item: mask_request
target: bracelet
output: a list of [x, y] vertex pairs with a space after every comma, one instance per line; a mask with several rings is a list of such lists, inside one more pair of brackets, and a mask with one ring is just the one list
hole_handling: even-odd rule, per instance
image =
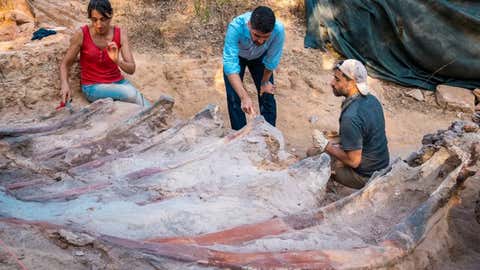
[[271, 83], [268, 79], [267, 81], [263, 82], [261, 82], [261, 86], [264, 86]]

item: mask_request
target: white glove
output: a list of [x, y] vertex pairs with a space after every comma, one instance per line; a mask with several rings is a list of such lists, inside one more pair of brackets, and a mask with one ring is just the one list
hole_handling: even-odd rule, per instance
[[313, 142], [314, 147], [319, 148], [321, 152], [324, 152], [326, 147], [327, 146], [329, 142], [327, 138], [324, 136], [322, 132], [314, 128], [312, 136]]

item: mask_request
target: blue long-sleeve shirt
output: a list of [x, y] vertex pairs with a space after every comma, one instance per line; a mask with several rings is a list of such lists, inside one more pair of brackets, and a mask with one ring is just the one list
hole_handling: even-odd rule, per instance
[[263, 63], [267, 69], [272, 71], [276, 69], [279, 64], [282, 54], [285, 37], [285, 33], [283, 24], [277, 21], [270, 37], [263, 45], [257, 46], [252, 40], [248, 25], [252, 12], [248, 12], [233, 19], [229, 24], [226, 35], [223, 53], [223, 63], [225, 75], [236, 74], [240, 73], [239, 56], [248, 60], [257, 59], [266, 53], [263, 59]]

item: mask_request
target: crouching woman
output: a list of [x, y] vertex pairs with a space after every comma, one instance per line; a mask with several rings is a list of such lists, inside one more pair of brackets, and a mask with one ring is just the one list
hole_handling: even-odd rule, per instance
[[136, 68], [134, 59], [130, 48], [126, 31], [122, 30], [116, 26], [111, 26], [113, 11], [109, 0], [91, 0], [88, 6], [87, 13], [91, 23], [82, 27], [76, 31], [71, 39], [71, 43], [61, 63], [60, 68], [61, 90], [62, 102], [67, 102], [71, 97], [71, 91], [68, 79], [68, 73], [70, 68], [80, 52], [81, 84], [82, 91], [86, 96], [87, 100], [92, 102], [98, 99], [106, 98], [133, 103], [146, 107], [151, 105], [136, 88], [127, 80], [123, 76], [121, 72], [122, 71], [128, 74], [133, 74]]

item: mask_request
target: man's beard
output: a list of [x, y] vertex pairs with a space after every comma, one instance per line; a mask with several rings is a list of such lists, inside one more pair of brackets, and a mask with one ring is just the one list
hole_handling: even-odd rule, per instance
[[342, 90], [341, 89], [337, 89], [333, 87], [332, 88], [333, 93], [336, 97], [340, 97], [345, 95], [344, 94]]

